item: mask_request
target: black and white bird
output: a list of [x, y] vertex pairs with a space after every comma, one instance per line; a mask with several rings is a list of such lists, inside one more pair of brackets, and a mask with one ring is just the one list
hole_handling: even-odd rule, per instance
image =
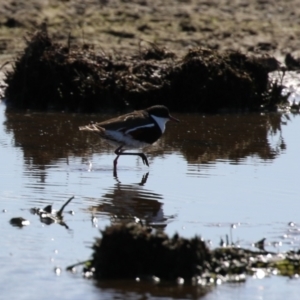
[[114, 153], [118, 156], [114, 160], [114, 169], [116, 169], [118, 159], [120, 155], [133, 155], [140, 156], [144, 164], [149, 165], [147, 158], [144, 153], [140, 152], [139, 153], [127, 152], [123, 152], [127, 149], [138, 148], [142, 148], [150, 145], [157, 141], [161, 137], [165, 130], [166, 124], [169, 120], [179, 122], [179, 120], [171, 116], [167, 107], [160, 105], [156, 105], [146, 109], [132, 112], [124, 115], [101, 122], [79, 127], [80, 130], [94, 132], [109, 143], [117, 147]]

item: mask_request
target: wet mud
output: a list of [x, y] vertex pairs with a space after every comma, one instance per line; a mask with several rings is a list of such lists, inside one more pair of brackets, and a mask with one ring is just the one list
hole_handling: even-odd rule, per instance
[[233, 244], [227, 244], [213, 250], [209, 250], [204, 241], [198, 237], [187, 239], [181, 237], [176, 233], [172, 238], [160, 231], [154, 231], [149, 227], [135, 223], [121, 223], [107, 227], [101, 233], [103, 238], [97, 238], [93, 248], [94, 252], [91, 260], [84, 263], [87, 267], [84, 272], [92, 273], [93, 277], [99, 280], [108, 279], [148, 280], [155, 277], [157, 282], [164, 280], [179, 284], [185, 283], [202, 286], [209, 286], [218, 282], [244, 282], [247, 276], [259, 269], [267, 275], [274, 274], [275, 268], [282, 276], [292, 276], [298, 273], [300, 269], [298, 258], [299, 252], [291, 251], [284, 254], [269, 252], [264, 250], [264, 239], [257, 243], [257, 251], [250, 250], [237, 247]]

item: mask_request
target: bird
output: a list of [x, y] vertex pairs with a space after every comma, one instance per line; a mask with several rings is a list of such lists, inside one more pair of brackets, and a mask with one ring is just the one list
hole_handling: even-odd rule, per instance
[[143, 152], [123, 152], [127, 149], [142, 148], [150, 145], [156, 142], [162, 135], [165, 132], [166, 124], [169, 120], [176, 122], [181, 122], [177, 119], [169, 114], [169, 109], [163, 105], [155, 105], [148, 108], [131, 112], [105, 121], [91, 124], [84, 126], [80, 126], [78, 130], [92, 132], [98, 135], [112, 145], [116, 147], [115, 154], [118, 156], [113, 160], [114, 171], [116, 169], [119, 156], [124, 155], [135, 155], [140, 157], [145, 165], [149, 166], [148, 160], [146, 156]]

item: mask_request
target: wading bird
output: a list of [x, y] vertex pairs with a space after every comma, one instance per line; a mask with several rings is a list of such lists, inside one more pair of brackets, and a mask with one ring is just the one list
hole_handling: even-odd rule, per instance
[[167, 107], [160, 105], [156, 105], [146, 109], [132, 112], [124, 115], [101, 122], [79, 127], [80, 130], [85, 131], [89, 131], [95, 133], [111, 144], [117, 147], [114, 153], [118, 156], [114, 160], [114, 170], [116, 170], [117, 162], [120, 155], [133, 155], [140, 156], [144, 164], [149, 165], [147, 158], [144, 153], [140, 152], [136, 153], [130, 152], [123, 152], [127, 149], [138, 148], [142, 148], [150, 145], [157, 141], [162, 135], [164, 133], [166, 124], [168, 120], [179, 122], [179, 120], [171, 116]]

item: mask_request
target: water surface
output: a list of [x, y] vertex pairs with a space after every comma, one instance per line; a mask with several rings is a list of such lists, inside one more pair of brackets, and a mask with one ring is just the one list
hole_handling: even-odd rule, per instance
[[[99, 230], [115, 222], [137, 218], [172, 235], [176, 232], [185, 237], [201, 235], [212, 248], [218, 246], [221, 238], [225, 240], [227, 235], [229, 240], [244, 247], [252, 248], [252, 244], [266, 236], [267, 248], [273, 251], [299, 249], [299, 180], [300, 176], [299, 165], [300, 144], [299, 139], [300, 116], [291, 114], [268, 114], [174, 115], [182, 121], [178, 124], [169, 122], [164, 136], [156, 145], [146, 150], [150, 167], [145, 166], [138, 157], [119, 157], [117, 177], [113, 173], [114, 149], [94, 135], [79, 131], [78, 127], [93, 121], [105, 120], [112, 115], [82, 115], [63, 113], [21, 113], [5, 111], [5, 105], [0, 105], [0, 148], [1, 222], [2, 250], [0, 254], [1, 282], [2, 294], [9, 298], [27, 299], [37, 297], [45, 299], [90, 299], [133, 298], [187, 299], [200, 297], [204, 292], [194, 287], [167, 287], [145, 284], [114, 282], [97, 283], [83, 278], [80, 273], [72, 274], [65, 271], [67, 266], [89, 258], [94, 238], [100, 236]], [[289, 281], [274, 276], [271, 281], [250, 279], [244, 284], [238, 285], [225, 284], [208, 293], [204, 299], [258, 299], [283, 299], [279, 295], [289, 295], [289, 299], [295, 299], [300, 290], [297, 279]], [[42, 208], [50, 204], [58, 210], [72, 195], [76, 196], [65, 209], [64, 221], [68, 228], [59, 224], [47, 225], [29, 211], [32, 207]], [[14, 227], [8, 221], [14, 217], [22, 217], [30, 221], [30, 225], [22, 228]], [[58, 275], [55, 271], [58, 266], [63, 271]]]

